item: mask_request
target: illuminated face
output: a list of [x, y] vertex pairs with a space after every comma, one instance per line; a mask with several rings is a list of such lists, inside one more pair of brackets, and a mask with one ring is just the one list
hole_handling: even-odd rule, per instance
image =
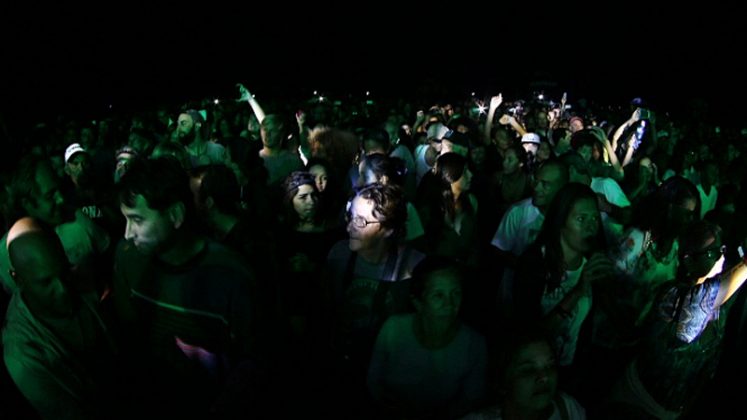
[[272, 148], [281, 147], [282, 143], [282, 129], [283, 127], [281, 122], [277, 117], [271, 116], [267, 116], [260, 125], [260, 133], [263, 144], [267, 147]]
[[539, 208], [544, 208], [548, 206], [558, 191], [563, 185], [561, 175], [561, 170], [554, 166], [544, 166], [537, 174], [535, 178], [535, 183], [532, 204]]
[[520, 169], [522, 165], [519, 160], [517, 156], [515, 150], [510, 149], [505, 152], [503, 163], [503, 173], [509, 175], [515, 173]]
[[374, 207], [374, 201], [357, 196], [353, 199], [347, 215], [347, 231], [349, 235], [349, 246], [352, 252], [356, 252], [365, 249], [372, 249], [381, 245], [392, 233], [392, 229], [386, 229], [382, 227], [379, 219], [373, 213]]
[[519, 350], [509, 366], [507, 374], [507, 396], [516, 406], [535, 411], [541, 411], [550, 405], [557, 390], [558, 375], [556, 361], [552, 350], [546, 342], [536, 342], [527, 344]]
[[142, 195], [137, 195], [135, 199], [135, 206], [131, 208], [122, 203], [119, 208], [126, 219], [125, 239], [131, 241], [142, 254], [149, 255], [156, 253], [165, 247], [173, 236], [173, 235], [179, 224], [172, 220], [167, 211], [160, 211], [149, 208], [145, 199]]
[[179, 139], [184, 141], [194, 139], [196, 132], [196, 125], [192, 117], [189, 114], [183, 113], [179, 115], [177, 122], [176, 132]]
[[60, 183], [58, 178], [49, 167], [43, 165], [38, 167], [35, 180], [36, 182], [36, 191], [32, 191], [28, 199], [23, 201], [22, 205], [29, 216], [36, 218], [52, 226], [59, 225], [63, 220], [62, 207], [64, 200], [60, 190]]
[[539, 146], [537, 143], [525, 142], [526, 143], [522, 143], [522, 147], [529, 153], [536, 156]]
[[564, 226], [561, 230], [561, 242], [571, 249], [581, 254], [586, 254], [591, 251], [595, 244], [595, 239], [598, 233], [600, 225], [600, 219], [596, 201], [591, 199], [583, 199], [576, 202], [573, 207], [567, 218]]
[[88, 168], [89, 168], [90, 160], [86, 153], [77, 153], [69, 159], [65, 166], [65, 172], [71, 179], [73, 183], [77, 186], [80, 182], [82, 178], [86, 176]]
[[292, 201], [294, 209], [301, 220], [311, 220], [316, 213], [317, 207], [317, 193], [313, 185], [300, 185]]
[[328, 180], [328, 176], [327, 171], [324, 166], [320, 165], [314, 165], [309, 168], [309, 172], [315, 177], [315, 181], [317, 188], [319, 192], [323, 192], [326, 188]]
[[582, 120], [576, 118], [572, 120], [569, 127], [571, 132], [574, 133], [578, 131], [584, 130], [584, 126]]
[[430, 274], [427, 279], [423, 293], [421, 297], [415, 300], [415, 307], [420, 315], [433, 321], [438, 321], [449, 325], [456, 322], [458, 313], [462, 299], [462, 289], [457, 274], [454, 270], [441, 270]]

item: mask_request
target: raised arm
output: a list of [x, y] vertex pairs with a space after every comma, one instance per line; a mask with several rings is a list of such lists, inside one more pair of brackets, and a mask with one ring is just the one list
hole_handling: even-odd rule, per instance
[[[731, 298], [734, 294], [744, 283], [747, 278], [747, 265], [744, 258], [739, 264], [723, 275], [716, 300], [714, 304], [717, 307], [723, 304]], [[716, 265], [723, 265], [723, 257]]]
[[257, 118], [259, 124], [261, 124], [265, 117], [265, 113], [262, 108], [251, 93], [240, 83], [237, 84], [241, 97], [237, 100], [240, 102], [248, 102]]
[[507, 114], [504, 114], [499, 121], [502, 125], [509, 125], [518, 133], [522, 136], [528, 133], [524, 127], [516, 120], [516, 118]]
[[484, 144], [489, 145], [491, 141], [491, 134], [493, 126], [493, 122], [495, 114], [495, 112], [502, 102], [503, 98], [501, 92], [497, 96], [493, 96], [491, 99], [487, 116], [486, 122], [484, 126], [483, 136], [483, 140]]

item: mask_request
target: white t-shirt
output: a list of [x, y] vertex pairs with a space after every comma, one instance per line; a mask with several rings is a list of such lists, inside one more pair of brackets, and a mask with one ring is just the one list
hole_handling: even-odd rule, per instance
[[[590, 311], [592, 301], [591, 296], [584, 296], [578, 300], [577, 304], [571, 311], [571, 316], [563, 322], [562, 327], [559, 333], [555, 338], [555, 342], [559, 357], [558, 362], [560, 366], [567, 366], [572, 363], [577, 345], [580, 330], [583, 323]], [[586, 262], [585, 258], [577, 270], [568, 270], [558, 287], [551, 291], [546, 288], [541, 299], [541, 304], [543, 315], [546, 315], [555, 308], [572, 289], [577, 285]]]
[[[623, 191], [615, 180], [611, 178], [601, 177], [593, 177], [590, 186], [594, 193], [603, 194], [606, 200], [612, 205], [623, 208], [632, 205]], [[608, 216], [605, 212], [601, 212], [601, 220], [605, 235], [608, 245], [613, 246], [617, 245], [623, 238], [624, 226]]]
[[536, 238], [541, 229], [544, 217], [537, 207], [532, 204], [532, 198], [527, 198], [517, 203], [510, 207], [504, 216], [491, 242], [492, 245], [504, 251], [510, 252], [516, 256], [520, 256]]

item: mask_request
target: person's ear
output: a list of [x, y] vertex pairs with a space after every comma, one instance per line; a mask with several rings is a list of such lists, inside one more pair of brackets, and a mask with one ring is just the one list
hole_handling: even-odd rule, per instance
[[387, 185], [389, 181], [389, 177], [387, 175], [383, 175], [379, 180], [379, 183], [383, 185]]
[[175, 229], [180, 228], [184, 223], [186, 215], [186, 208], [183, 202], [178, 202], [171, 205], [168, 210], [168, 217]]

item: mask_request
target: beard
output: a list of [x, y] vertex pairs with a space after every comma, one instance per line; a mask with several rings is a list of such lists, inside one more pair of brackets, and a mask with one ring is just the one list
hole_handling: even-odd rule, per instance
[[182, 145], [187, 146], [193, 142], [195, 140], [196, 136], [196, 130], [193, 126], [188, 133], [186, 133], [178, 132], [178, 136], [177, 137]]

